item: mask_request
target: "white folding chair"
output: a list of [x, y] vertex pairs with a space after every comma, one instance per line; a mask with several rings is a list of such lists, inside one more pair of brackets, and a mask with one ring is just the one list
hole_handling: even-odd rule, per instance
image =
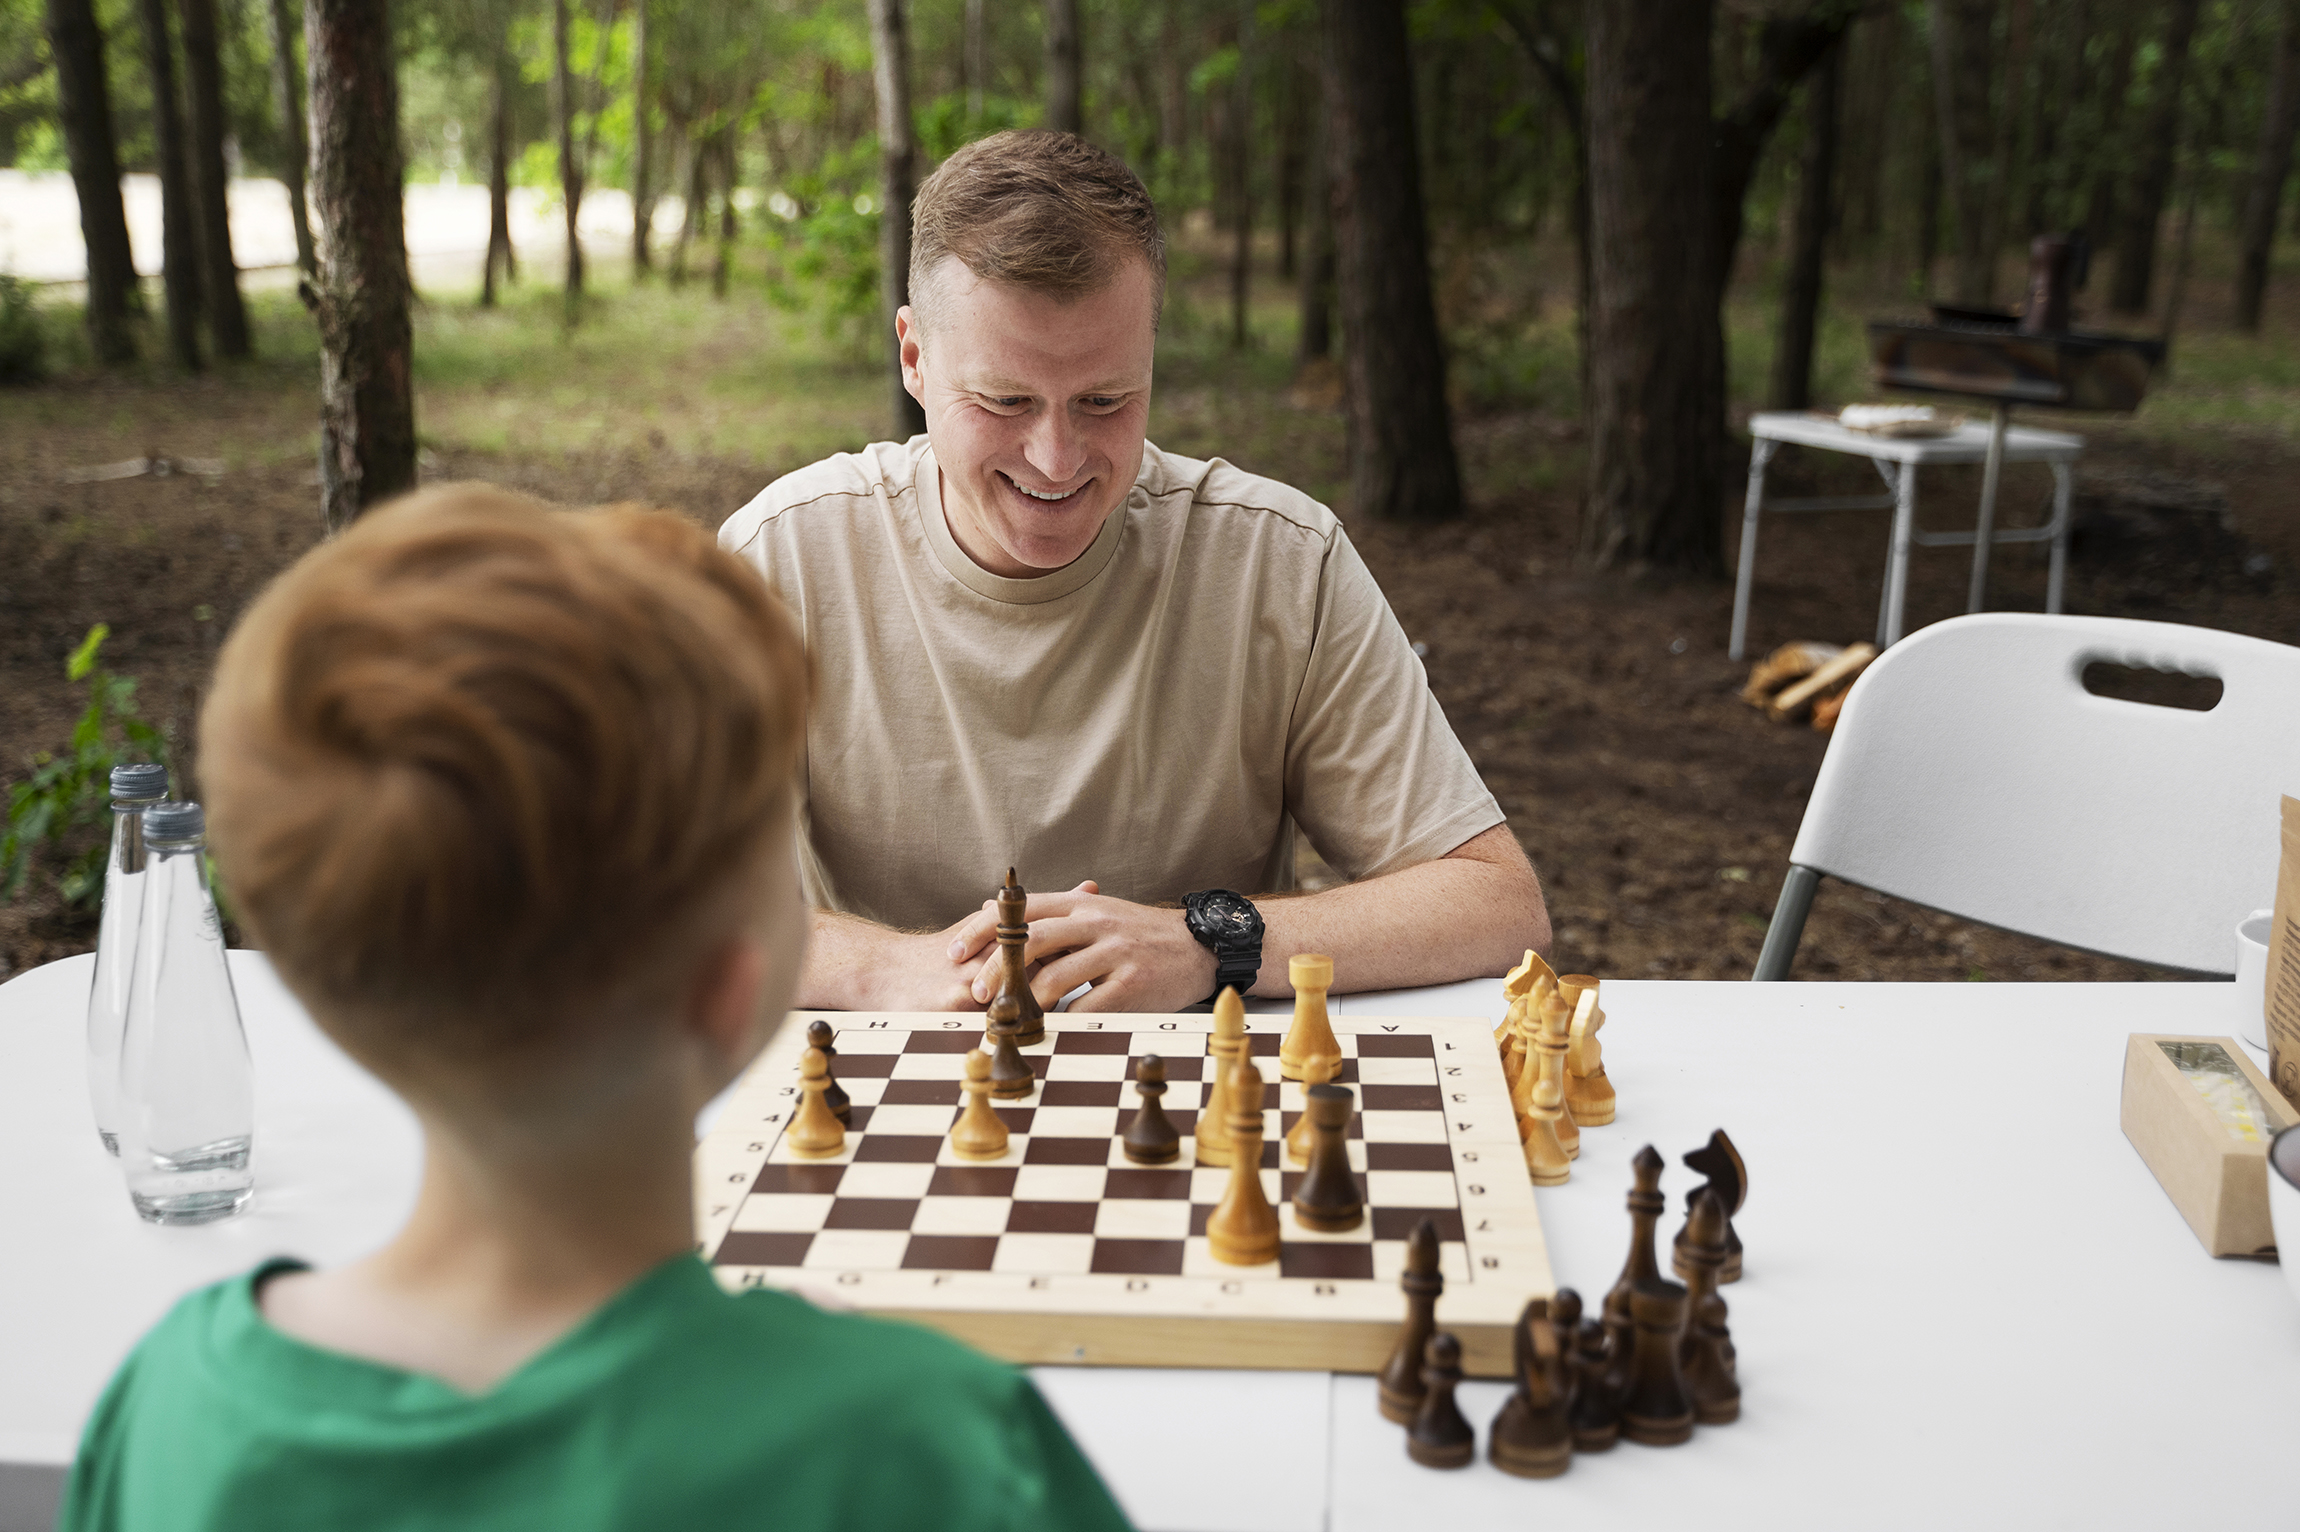
[[[1825, 874], [1911, 902], [2068, 946], [2204, 974], [2231, 974], [2235, 924], [2272, 900], [2279, 858], [2280, 795], [2300, 795], [2300, 648], [2187, 626], [2121, 619], [2002, 613], [1956, 617], [1922, 629], [1878, 657], [1849, 693], [1811, 795], [1753, 979], [1786, 977], [1820, 876]], [[2219, 678], [2223, 696], [2206, 712], [2112, 699], [2087, 692], [2080, 677], [2093, 662]]]

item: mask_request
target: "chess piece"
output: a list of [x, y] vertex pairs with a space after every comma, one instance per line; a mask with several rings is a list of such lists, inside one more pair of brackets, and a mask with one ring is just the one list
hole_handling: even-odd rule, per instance
[[1624, 1269], [1602, 1304], [1602, 1317], [1611, 1356], [1610, 1379], [1617, 1393], [1625, 1381], [1633, 1336], [1631, 1296], [1636, 1285], [1661, 1281], [1654, 1249], [1655, 1227], [1667, 1204], [1658, 1187], [1665, 1163], [1649, 1143], [1632, 1160], [1635, 1184], [1627, 1200], [1632, 1222], [1632, 1239]]
[[[1740, 1211], [1746, 1199], [1747, 1183], [1745, 1164], [1729, 1137], [1719, 1128], [1703, 1147], [1684, 1156], [1684, 1163], [1709, 1179], [1687, 1196], [1688, 1214], [1702, 1189], [1715, 1189], [1725, 1216], [1723, 1235], [1725, 1258], [1717, 1278], [1721, 1286], [1741, 1279], [1744, 1248], [1730, 1220]], [[1673, 1268], [1680, 1277], [1690, 1280], [1689, 1265], [1682, 1250], [1686, 1232], [1681, 1231], [1673, 1251]]]
[[985, 1039], [988, 1049], [990, 1093], [1002, 1100], [1019, 1100], [1028, 1097], [1038, 1082], [1028, 1060], [1019, 1052], [1014, 1022], [1008, 1021], [1003, 1026], [995, 1020], [987, 1030]]
[[1313, 1141], [1308, 1156], [1308, 1168], [1293, 1198], [1296, 1220], [1303, 1228], [1337, 1234], [1357, 1227], [1364, 1219], [1363, 1199], [1349, 1162], [1347, 1142], [1348, 1125], [1355, 1100], [1345, 1087], [1319, 1083], [1308, 1087], [1303, 1121], [1313, 1126]]
[[1285, 1158], [1292, 1163], [1305, 1164], [1309, 1160], [1316, 1133], [1307, 1110], [1308, 1088], [1327, 1084], [1338, 1071], [1329, 1059], [1313, 1056], [1306, 1064], [1303, 1076], [1305, 1109], [1285, 1136], [1284, 1143]]
[[[1043, 1041], [1046, 1033], [1043, 1010], [1030, 987], [1025, 960], [1025, 951], [1029, 930], [1025, 917], [1027, 895], [1017, 882], [1014, 868], [1008, 868], [1005, 883], [994, 893], [997, 912], [996, 938], [1000, 956], [1000, 979], [986, 1012], [994, 1029], [1002, 1019], [1012, 1023], [1016, 1047], [1029, 1047]], [[993, 1082], [1001, 1078], [994, 1058]]]
[[1547, 1080], [1536, 1080], [1536, 1094], [1541, 1094], [1553, 1081], [1557, 1099], [1553, 1128], [1569, 1159], [1578, 1158], [1580, 1147], [1579, 1127], [1565, 1103], [1567, 1072], [1566, 1054], [1569, 1046], [1571, 1010], [1561, 990], [1554, 990], [1543, 1002], [1539, 1014], [1540, 1024], [1541, 1068]]
[[949, 1132], [953, 1152], [962, 1158], [974, 1160], [998, 1159], [1007, 1153], [1010, 1132], [991, 1106], [990, 1058], [978, 1048], [966, 1055], [962, 1088], [966, 1096], [965, 1108]]
[[1596, 1319], [1585, 1319], [1578, 1330], [1574, 1352], [1575, 1396], [1570, 1414], [1576, 1452], [1600, 1452], [1610, 1450], [1617, 1442], [1619, 1431], [1619, 1405], [1609, 1377], [1612, 1369], [1605, 1327]]
[[1630, 1440], [1654, 1447], [1679, 1444], [1690, 1438], [1695, 1420], [1694, 1402], [1687, 1390], [1679, 1359], [1679, 1343], [1686, 1320], [1686, 1289], [1677, 1283], [1660, 1280], [1636, 1285], [1631, 1297], [1634, 1338], [1627, 1383], [1621, 1402], [1621, 1433]]
[[[1531, 994], [1545, 975], [1552, 985], [1556, 977], [1547, 963], [1533, 950], [1527, 949], [1520, 964], [1511, 970], [1505, 979], [1503, 992], [1506, 1006], [1513, 1009], [1516, 1001]], [[1494, 1033], [1497, 1046], [1508, 1050], [1513, 1035], [1514, 1021], [1506, 1014], [1504, 1020]]]
[[[1562, 1084], [1550, 1076], [1551, 1056], [1534, 1021], [1536, 1010], [1529, 995], [1521, 1022], [1522, 1047], [1525, 1059], [1518, 1082], [1523, 1100], [1518, 1122], [1526, 1168], [1532, 1183], [1538, 1186], [1563, 1185], [1570, 1177], [1570, 1157], [1560, 1136], [1559, 1120], [1564, 1117]], [[1542, 1005], [1555, 998], [1552, 987]]]
[[1280, 1223], [1263, 1187], [1260, 1170], [1263, 1123], [1263, 1081], [1254, 1063], [1241, 1058], [1230, 1075], [1231, 1108], [1228, 1117], [1231, 1142], [1230, 1176], [1224, 1195], [1207, 1219], [1206, 1231], [1211, 1255], [1227, 1265], [1254, 1266], [1277, 1260], [1280, 1246]]
[[1680, 1363], [1697, 1418], [1703, 1424], [1724, 1424], [1738, 1419], [1740, 1392], [1735, 1376], [1735, 1356], [1726, 1322], [1726, 1303], [1716, 1288], [1725, 1257], [1724, 1232], [1726, 1221], [1722, 1200], [1714, 1188], [1705, 1186], [1698, 1191], [1685, 1231], [1679, 1237], [1679, 1251], [1692, 1270], [1687, 1282], [1689, 1324], [1680, 1345]]
[[1323, 1078], [1330, 1080], [1340, 1069], [1341, 1053], [1328, 1017], [1327, 992], [1333, 981], [1333, 960], [1321, 955], [1296, 955], [1288, 961], [1289, 980], [1295, 992], [1294, 1019], [1282, 1042], [1279, 1055], [1280, 1078], [1308, 1081], [1307, 1067], [1314, 1060], [1327, 1062], [1328, 1068]]
[[1412, 1421], [1426, 1390], [1420, 1372], [1424, 1350], [1434, 1330], [1434, 1308], [1445, 1284], [1439, 1263], [1439, 1241], [1435, 1224], [1427, 1218], [1418, 1223], [1407, 1240], [1405, 1263], [1400, 1285], [1406, 1300], [1406, 1316], [1397, 1341], [1378, 1376], [1381, 1414], [1396, 1424]]
[[828, 1020], [818, 1018], [808, 1023], [806, 1035], [809, 1044], [824, 1055], [827, 1085], [824, 1094], [825, 1104], [843, 1126], [852, 1127], [850, 1098], [838, 1082], [834, 1073], [837, 1050], [833, 1045], [834, 1031]]
[[1224, 987], [1213, 1008], [1213, 1030], [1207, 1046], [1212, 1061], [1208, 1068], [1210, 1080], [1197, 1115], [1193, 1147], [1197, 1164], [1220, 1167], [1230, 1164], [1229, 1107], [1230, 1069], [1246, 1052], [1243, 1002], [1234, 988]]
[[1462, 1376], [1459, 1343], [1450, 1332], [1440, 1332], [1429, 1338], [1421, 1372], [1424, 1388], [1422, 1399], [1408, 1431], [1407, 1451], [1412, 1460], [1427, 1467], [1449, 1469], [1465, 1467], [1474, 1459], [1475, 1432], [1460, 1411], [1454, 1395]]
[[1569, 1033], [1567, 1060], [1566, 1105], [1574, 1119], [1580, 1126], [1602, 1126], [1614, 1121], [1617, 1109], [1616, 1094], [1604, 1068], [1598, 1034], [1606, 1018], [1598, 1003], [1599, 982], [1589, 977], [1576, 1002]]
[[1516, 1390], [1493, 1422], [1489, 1439], [1489, 1458], [1497, 1468], [1519, 1477], [1544, 1478], [1560, 1475], [1569, 1467], [1574, 1444], [1570, 1420], [1572, 1356], [1569, 1350], [1560, 1347], [1556, 1325], [1546, 1301], [1537, 1298], [1527, 1303], [1514, 1332]]
[[821, 1049], [810, 1047], [804, 1053], [801, 1064], [801, 1102], [785, 1137], [793, 1156], [806, 1159], [820, 1159], [836, 1156], [844, 1149], [844, 1128], [824, 1100], [829, 1083], [828, 1066]]
[[1123, 1136], [1122, 1149], [1127, 1159], [1135, 1164], [1154, 1165], [1170, 1163], [1179, 1157], [1179, 1134], [1166, 1114], [1160, 1099], [1166, 1091], [1165, 1067], [1159, 1055], [1145, 1054], [1136, 1066], [1137, 1090], [1141, 1104]]
[[1547, 1313], [1560, 1345], [1560, 1352], [1570, 1363], [1573, 1353], [1577, 1331], [1583, 1315], [1583, 1302], [1577, 1290], [1569, 1287], [1558, 1289], [1553, 1298], [1548, 1301]]

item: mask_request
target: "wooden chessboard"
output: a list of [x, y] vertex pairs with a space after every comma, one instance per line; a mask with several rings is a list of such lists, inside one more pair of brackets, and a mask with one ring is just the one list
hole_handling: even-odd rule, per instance
[[[1438, 1321], [1460, 1338], [1470, 1374], [1508, 1377], [1511, 1327], [1527, 1299], [1554, 1291], [1551, 1272], [1490, 1027], [1480, 1019], [1331, 1018], [1344, 1060], [1338, 1080], [1358, 1098], [1348, 1145], [1369, 1214], [1356, 1231], [1325, 1235], [1298, 1226], [1289, 1201], [1302, 1168], [1282, 1161], [1282, 1136], [1301, 1112], [1302, 1086], [1278, 1080], [1276, 1054], [1290, 1016], [1249, 1016], [1248, 1041], [1266, 1082], [1262, 1180], [1283, 1222], [1281, 1258], [1254, 1268], [1214, 1261], [1203, 1232], [1231, 1171], [1195, 1165], [1192, 1132], [1202, 1091], [1210, 1015], [1048, 1015], [1046, 1041], [1023, 1050], [1041, 1081], [1030, 1096], [997, 1106], [1013, 1138], [999, 1161], [963, 1161], [949, 1147], [965, 1053], [983, 1042], [981, 1019], [940, 1014], [835, 1013], [835, 1075], [852, 1099], [852, 1123], [838, 1157], [803, 1161], [781, 1139], [793, 1112], [809, 1013], [796, 1013], [745, 1075], [695, 1160], [701, 1249], [726, 1285], [815, 1290], [860, 1308], [929, 1324], [1012, 1362], [1377, 1371], [1404, 1314], [1398, 1285], [1407, 1235], [1425, 1217], [1438, 1224], [1446, 1286]], [[1180, 1160], [1157, 1168], [1128, 1163], [1117, 1140], [1135, 1107], [1134, 1060], [1152, 1052], [1167, 1063], [1167, 1112], [1183, 1136]]]

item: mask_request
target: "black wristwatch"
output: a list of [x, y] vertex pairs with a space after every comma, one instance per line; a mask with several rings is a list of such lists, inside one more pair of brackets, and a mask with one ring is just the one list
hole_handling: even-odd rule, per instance
[[1217, 965], [1212, 1000], [1226, 987], [1235, 987], [1242, 996], [1248, 992], [1260, 974], [1264, 920], [1252, 902], [1233, 891], [1218, 889], [1190, 893], [1182, 899], [1186, 925], [1192, 936], [1215, 955]]

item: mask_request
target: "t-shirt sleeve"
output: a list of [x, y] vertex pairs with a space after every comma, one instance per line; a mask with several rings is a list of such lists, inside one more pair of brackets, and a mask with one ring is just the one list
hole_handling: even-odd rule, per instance
[[1318, 592], [1315, 636], [1287, 736], [1285, 788], [1288, 811], [1334, 869], [1354, 881], [1437, 859], [1505, 819], [1498, 804], [1481, 780], [1429, 687], [1423, 667], [1377, 584], [1345, 534], [1337, 531], [1324, 562]]

